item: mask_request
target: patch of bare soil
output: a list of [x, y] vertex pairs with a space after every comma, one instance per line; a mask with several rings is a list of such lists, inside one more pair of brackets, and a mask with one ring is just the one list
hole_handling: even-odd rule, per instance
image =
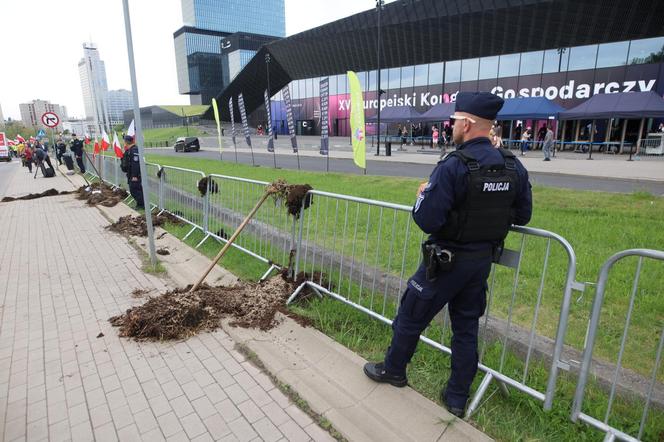
[[97, 205], [97, 204], [108, 207], [113, 207], [126, 198], [128, 194], [123, 188], [113, 188], [104, 183], [95, 182], [88, 186], [82, 186], [77, 191], [77, 199], [84, 200], [90, 205]]
[[156, 250], [156, 253], [160, 255], [170, 255], [170, 251], [165, 248], [160, 248]]
[[[126, 215], [126, 216], [121, 217], [114, 223], [105, 228], [124, 235], [143, 236], [147, 236], [147, 223], [146, 225], [145, 215], [137, 216]], [[152, 216], [153, 226], [161, 226], [167, 222], [178, 225], [183, 223], [176, 217], [167, 212], [164, 212], [156, 216]]]
[[31, 200], [46, 197], [62, 195], [73, 193], [72, 191], [59, 191], [53, 188], [52, 188], [40, 193], [32, 193], [19, 197], [15, 197], [7, 196], [3, 198], [0, 202], [12, 202], [18, 200]]
[[130, 337], [139, 340], [162, 340], [183, 339], [206, 330], [214, 330], [218, 328], [222, 317], [232, 317], [232, 325], [248, 328], [256, 328], [267, 331], [279, 323], [275, 318], [276, 311], [280, 311], [289, 316], [294, 317], [303, 325], [309, 325], [309, 322], [288, 311], [283, 304], [294, 289], [293, 283], [280, 275], [260, 283], [242, 283], [232, 287], [215, 287], [203, 285], [193, 293], [188, 292], [191, 286], [171, 291], [150, 299], [144, 304], [127, 310], [124, 314], [112, 317], [108, 321], [113, 325], [119, 327], [119, 336]]
[[151, 291], [150, 290], [142, 289], [136, 288], [138, 289], [134, 289], [131, 293], [131, 297], [134, 298], [142, 298], [147, 294]]

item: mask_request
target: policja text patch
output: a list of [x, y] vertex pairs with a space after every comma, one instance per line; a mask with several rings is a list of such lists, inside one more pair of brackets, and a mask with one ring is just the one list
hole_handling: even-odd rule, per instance
[[483, 192], [498, 192], [509, 191], [510, 187], [510, 182], [500, 182], [496, 183], [492, 182], [485, 182], [483, 186]]

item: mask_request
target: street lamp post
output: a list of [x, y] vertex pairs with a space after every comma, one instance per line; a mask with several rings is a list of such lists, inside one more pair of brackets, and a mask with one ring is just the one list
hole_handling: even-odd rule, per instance
[[378, 95], [377, 104], [377, 138], [376, 156], [380, 156], [380, 130], [381, 108], [380, 102], [382, 93], [381, 86], [381, 48], [382, 44], [381, 33], [381, 20], [382, 10], [384, 7], [384, 0], [376, 0], [376, 7], [378, 16], [377, 43], [377, 97]]
[[[268, 114], [271, 114], [271, 101], [270, 83], [269, 68], [271, 60], [270, 53], [266, 53], [265, 57], [267, 76], [267, 98]], [[270, 137], [272, 133], [272, 128], [271, 115], [268, 119], [267, 124], [268, 143], [270, 143]], [[273, 152], [273, 159], [275, 170], [276, 168], [276, 153], [273, 145], [272, 154]]]

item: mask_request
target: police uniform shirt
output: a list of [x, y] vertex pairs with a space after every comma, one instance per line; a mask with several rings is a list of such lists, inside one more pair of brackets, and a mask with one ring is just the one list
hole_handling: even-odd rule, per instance
[[[432, 240], [459, 250], [478, 250], [492, 246], [492, 243], [455, 243], [449, 240], [443, 240], [435, 236], [443, 227], [451, 210], [459, 206], [464, 200], [467, 189], [468, 169], [461, 159], [452, 156], [448, 156], [439, 161], [429, 178], [429, 182], [424, 190], [418, 197], [412, 211], [413, 218], [416, 223], [425, 233], [430, 234]], [[517, 174], [519, 178], [517, 193], [513, 206], [515, 215], [513, 224], [524, 225], [530, 221], [532, 210], [531, 184], [529, 183], [527, 169], [515, 158]], [[479, 162], [480, 166], [496, 164], [503, 164], [504, 160], [500, 152], [492, 146], [490, 140], [484, 137], [468, 140], [457, 148], [469, 153]], [[495, 191], [501, 190], [496, 187]]]
[[138, 146], [134, 145], [124, 153], [129, 156], [129, 163], [128, 178], [140, 178], [141, 174], [140, 170], [139, 153]]

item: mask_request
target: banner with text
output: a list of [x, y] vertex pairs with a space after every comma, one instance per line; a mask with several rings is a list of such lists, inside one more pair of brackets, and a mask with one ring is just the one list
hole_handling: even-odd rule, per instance
[[245, 107], [242, 93], [240, 93], [238, 97], [238, 103], [242, 124], [244, 137], [249, 147], [252, 146], [251, 142], [249, 126], [247, 120]]
[[329, 124], [328, 119], [329, 97], [329, 78], [325, 78], [320, 81], [320, 117], [321, 139], [320, 155], [329, 155]]
[[288, 85], [282, 89], [282, 95], [284, 103], [286, 110], [287, 122], [293, 150], [296, 154], [298, 151], [297, 140], [296, 138], [292, 107], [290, 94]]
[[264, 92], [264, 99], [265, 103], [267, 120], [268, 124], [267, 123], [268, 139], [267, 148], [268, 152], [274, 152], [274, 144], [272, 127], [271, 120], [272, 122], [271, 115], [270, 102], [267, 88]]

